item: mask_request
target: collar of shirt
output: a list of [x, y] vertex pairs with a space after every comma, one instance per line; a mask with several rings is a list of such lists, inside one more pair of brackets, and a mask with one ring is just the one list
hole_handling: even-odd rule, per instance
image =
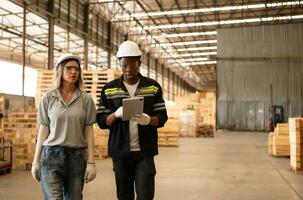
[[[81, 94], [81, 92], [77, 87], [69, 104], [69, 105], [73, 103]], [[65, 102], [61, 93], [60, 93], [59, 89], [55, 89], [55, 90], [52, 94], [52, 96], [57, 97], [59, 99], [65, 104]]]

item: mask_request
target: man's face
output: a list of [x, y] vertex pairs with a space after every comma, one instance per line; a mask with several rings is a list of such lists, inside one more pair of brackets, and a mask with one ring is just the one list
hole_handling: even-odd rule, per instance
[[134, 58], [129, 57], [125, 58], [121, 58], [119, 62], [123, 73], [124, 79], [127, 83], [133, 84], [137, 82], [138, 80], [138, 75], [141, 63], [141, 60], [137, 58]]

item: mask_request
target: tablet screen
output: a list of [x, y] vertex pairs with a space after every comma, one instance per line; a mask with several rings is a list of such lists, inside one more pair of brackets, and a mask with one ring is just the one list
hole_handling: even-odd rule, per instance
[[143, 113], [144, 98], [142, 97], [133, 97], [135, 98], [131, 98], [123, 99], [122, 103], [123, 109], [123, 113], [122, 120], [125, 121], [130, 120], [130, 118], [136, 114], [140, 114]]

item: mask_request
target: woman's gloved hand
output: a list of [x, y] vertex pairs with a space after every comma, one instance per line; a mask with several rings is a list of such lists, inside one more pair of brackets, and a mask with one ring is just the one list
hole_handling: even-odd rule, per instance
[[95, 164], [93, 163], [87, 163], [85, 174], [84, 179], [85, 183], [87, 183], [95, 179], [97, 172], [96, 174]]
[[37, 181], [38, 182], [40, 182], [40, 162], [33, 162], [32, 164], [31, 171], [33, 179]]

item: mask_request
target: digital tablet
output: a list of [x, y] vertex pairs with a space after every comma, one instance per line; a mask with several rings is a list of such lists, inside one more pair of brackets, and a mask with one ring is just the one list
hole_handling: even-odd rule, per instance
[[122, 120], [125, 121], [130, 120], [130, 118], [136, 114], [144, 113], [143, 112], [144, 98], [142, 97], [133, 97], [135, 98], [130, 98], [124, 99], [122, 100], [123, 112]]

